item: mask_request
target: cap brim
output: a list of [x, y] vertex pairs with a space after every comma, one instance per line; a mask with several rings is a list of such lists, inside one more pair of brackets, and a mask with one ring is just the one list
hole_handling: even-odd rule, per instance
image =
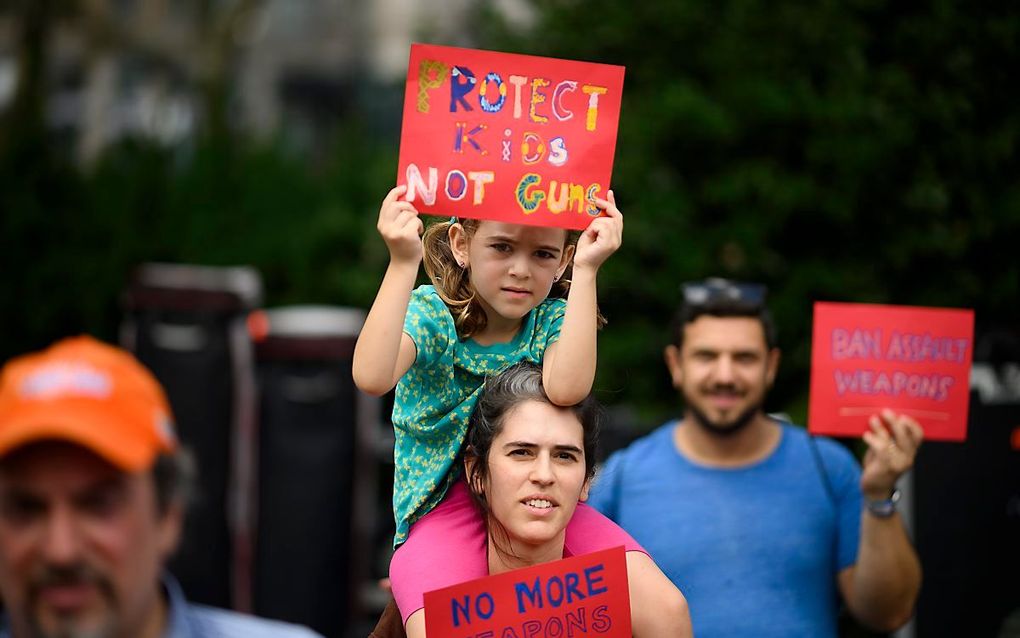
[[148, 469], [154, 461], [158, 451], [158, 443], [154, 440], [146, 442], [138, 437], [124, 436], [113, 428], [108, 414], [99, 414], [85, 406], [71, 411], [65, 405], [57, 408], [42, 404], [8, 419], [0, 431], [0, 458], [18, 449], [30, 444], [48, 440], [65, 441], [88, 449], [120, 469], [132, 473]]

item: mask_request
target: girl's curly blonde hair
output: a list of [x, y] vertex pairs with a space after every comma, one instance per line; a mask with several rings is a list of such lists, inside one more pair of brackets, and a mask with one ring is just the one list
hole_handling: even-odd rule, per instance
[[[488, 323], [484, 310], [476, 298], [476, 292], [470, 282], [468, 269], [458, 265], [449, 242], [449, 229], [453, 223], [460, 223], [468, 240], [475, 234], [481, 222], [475, 219], [465, 219], [457, 222], [450, 220], [434, 223], [427, 227], [423, 235], [423, 265], [425, 271], [440, 297], [445, 302], [453, 317], [459, 338], [464, 339], [483, 331]], [[565, 298], [569, 290], [571, 263], [560, 278], [554, 282], [548, 296], [552, 298]], [[573, 245], [581, 234], [576, 231], [568, 231], [564, 246]], [[605, 319], [599, 311], [597, 317], [599, 329], [607, 323]]]

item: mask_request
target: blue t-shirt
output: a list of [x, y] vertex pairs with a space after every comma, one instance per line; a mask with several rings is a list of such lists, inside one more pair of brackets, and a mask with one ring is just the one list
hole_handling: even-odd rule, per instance
[[470, 416], [474, 409], [486, 376], [497, 374], [514, 363], [525, 361], [540, 364], [549, 345], [558, 339], [565, 310], [565, 301], [561, 299], [545, 299], [522, 319], [521, 328], [510, 342], [482, 346], [472, 339], [459, 339], [451, 312], [430, 284], [413, 290], [403, 329], [416, 344], [416, 360], [397, 384], [392, 419], [395, 432], [395, 464], [393, 504], [396, 525], [395, 546], [404, 542], [410, 525], [437, 505], [458, 474], [452, 466], [460, 451]]
[[708, 467], [691, 462], [677, 450], [673, 437], [676, 422], [670, 422], [611, 456], [597, 475], [588, 502], [629, 532], [687, 597], [695, 636], [702, 638], [776, 638], [837, 636], [838, 603], [837, 573], [856, 562], [862, 501], [859, 485], [860, 469], [854, 457], [841, 444], [822, 438], [815, 441], [834, 496], [830, 497], [805, 430], [783, 423], [780, 441], [773, 453], [759, 462], [739, 468]]

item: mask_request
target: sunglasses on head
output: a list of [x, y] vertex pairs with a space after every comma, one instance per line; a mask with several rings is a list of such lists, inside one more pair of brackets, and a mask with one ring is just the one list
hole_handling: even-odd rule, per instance
[[709, 307], [724, 304], [749, 310], [757, 310], [764, 307], [767, 292], [767, 288], [764, 284], [739, 282], [718, 278], [710, 278], [703, 281], [695, 282], [689, 282], [682, 284], [683, 301], [686, 306], [693, 308]]

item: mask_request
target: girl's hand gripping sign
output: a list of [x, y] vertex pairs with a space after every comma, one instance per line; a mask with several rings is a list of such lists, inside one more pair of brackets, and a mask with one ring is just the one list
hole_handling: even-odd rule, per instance
[[617, 66], [414, 43], [411, 49], [404, 104], [398, 182], [408, 186], [407, 198], [421, 213], [580, 229], [601, 212], [592, 199], [605, 197], [611, 177], [625, 68]]

